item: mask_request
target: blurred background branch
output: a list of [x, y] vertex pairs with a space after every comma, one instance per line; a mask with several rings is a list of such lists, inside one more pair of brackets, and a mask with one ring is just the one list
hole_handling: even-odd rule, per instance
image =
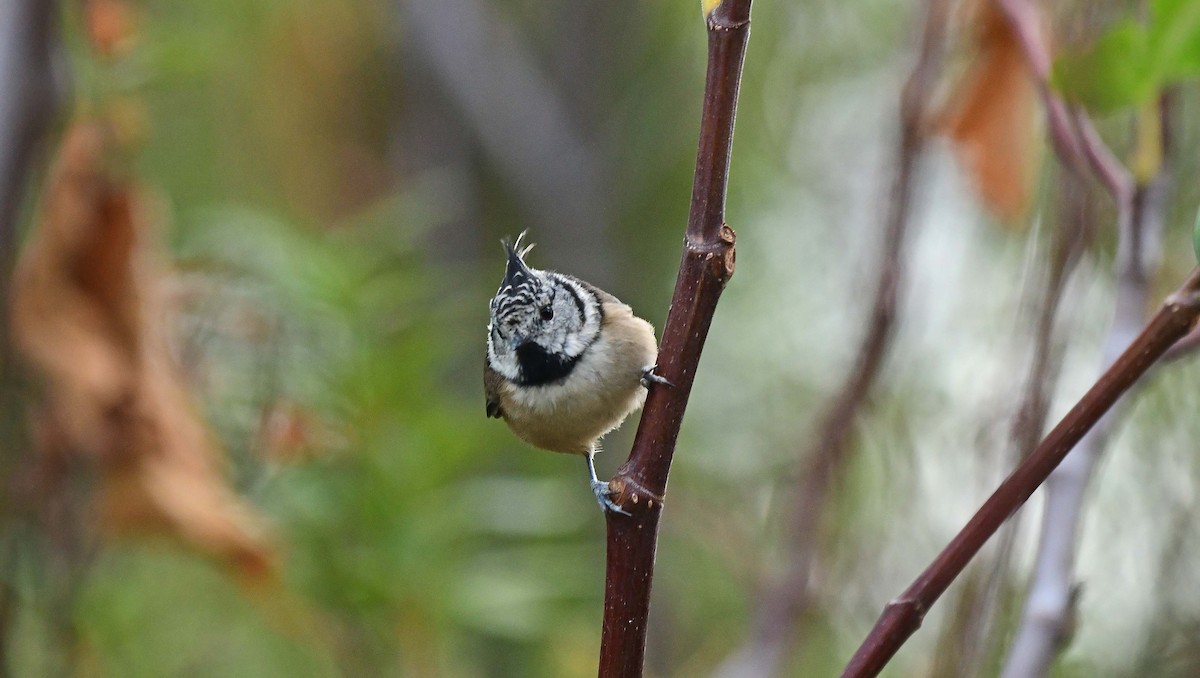
[[1050, 83], [1052, 60], [1046, 36], [1044, 12], [1032, 0], [993, 0], [1005, 15], [1022, 49], [1042, 102], [1052, 146], [1065, 166], [1081, 173], [1086, 166], [1091, 169], [1117, 203], [1127, 200], [1132, 189], [1132, 180], [1127, 171], [1102, 141], [1088, 117], [1072, 110]]
[[[0, 672], [21, 676], [215, 675], [252, 678], [400, 675], [556, 678], [596, 675], [606, 527], [563, 458], [534, 452], [483, 416], [478, 378], [488, 300], [504, 269], [496, 239], [530, 228], [541, 264], [600, 283], [662, 329], [693, 183], [705, 32], [697, 29], [697, 3], [566, 3], [547, 0], [278, 0], [25, 2], [0, 2], [0, 158], [5, 266], [45, 228], [35, 197], [74, 217], [56, 223], [146, 235], [133, 268], [121, 238], [106, 238], [42, 272], [89, 303], [53, 295], [28, 344], [69, 378], [114, 372], [135, 405], [86, 409], [115, 439], [108, 451], [161, 450], [162, 414], [181, 415], [192, 440], [169, 459], [129, 454], [129, 486], [159, 499], [127, 503], [126, 528], [169, 508], [189, 535], [153, 530], [94, 531], [113, 460], [76, 455], [77, 465], [49, 464], [43, 439], [72, 432], [43, 416], [52, 382], [30, 371], [2, 387], [5, 500], [0, 506]], [[926, 2], [757, 3], [738, 109], [738, 152], [726, 199], [739, 234], [737, 283], [724, 290], [678, 437], [645, 644], [645, 675], [713, 675], [763, 634], [763, 618], [783, 609], [793, 625], [774, 629], [776, 675], [835, 675], [887, 600], [948, 541], [1049, 419], [1059, 417], [1095, 378], [1118, 294], [1116, 211], [1100, 191], [1130, 194], [1158, 172], [1148, 117], [1163, 89], [1178, 89], [1169, 172], [1177, 178], [1200, 173], [1200, 118], [1184, 114], [1196, 99], [1198, 0], [1128, 4], [951, 0], [935, 81], [916, 102], [923, 120], [907, 198], [896, 191], [901, 138], [895, 103], [917, 60]], [[1073, 551], [1075, 596], [1072, 642], [1053, 674], [1196, 676], [1200, 540], [1186, 527], [1200, 496], [1195, 360], [1179, 360], [1147, 382], [1110, 435]], [[889, 672], [940, 677], [999, 673], [1034, 558], [1031, 540], [1010, 530], [969, 577], [946, 591], [958, 601], [934, 608]], [[94, 171], [98, 193], [55, 190], [45, 169], [58, 111], [68, 95], [77, 114], [114, 134]], [[1158, 299], [1194, 265], [1190, 231], [1200, 186], [1180, 180], [1162, 197], [1161, 265], [1146, 287]], [[820, 488], [817, 449], [838, 395], [865, 362], [869, 388], [845, 429], [834, 481]], [[196, 547], [237, 519], [220, 508], [241, 507], [270, 538], [261, 551]], [[148, 270], [141, 325], [111, 321], [117, 281]], [[117, 363], [55, 344], [80, 324], [98, 328]], [[887, 230], [904, 213], [898, 294], [887, 305]], [[764, 598], [789, 572], [802, 584], [803, 602]], [[173, 375], [169, 397], [145, 397], [145, 374]], [[884, 351], [868, 361], [870, 324], [884, 322]], [[632, 422], [606, 440], [610, 452], [633, 443]], [[815, 536], [803, 551], [789, 538], [798, 520]], [[820, 509], [800, 516], [799, 477]], [[11, 175], [12, 149], [36, 148]], [[605, 476], [622, 461], [612, 453], [598, 458]], [[280, 577], [248, 578], [256, 562]], [[1014, 24], [1003, 9], [1038, 13]], [[67, 424], [87, 418], [60, 407]]]
[[[1032, 353], [1026, 373], [1021, 378], [1019, 403], [1012, 409], [1004, 459], [1007, 467], [1015, 467], [1035, 450], [1045, 429], [1053, 392], [1061, 374], [1065, 340], [1058, 328], [1062, 324], [1059, 313], [1070, 277], [1095, 239], [1096, 215], [1085, 178], [1074, 171], [1059, 167], [1058, 174], [1060, 185], [1052, 218], [1052, 244], [1041, 278], [1043, 282], [1033, 306]], [[1002, 626], [1013, 586], [1011, 570], [1024, 515], [1019, 513], [1002, 528], [998, 542], [987, 559], [968, 571], [952, 613], [946, 620], [934, 675], [941, 676], [987, 675], [989, 658], [996, 651], [998, 643], [996, 629]]]
[[[48, 153], [50, 134], [57, 120], [63, 96], [59, 60], [58, 18], [55, 3], [38, 0], [14, 0], [0, 4], [0, 179], [0, 472], [4, 477], [0, 515], [0, 530], [10, 535], [21, 529], [13, 518], [22, 509], [15, 477], [21, 463], [21, 452], [28, 440], [23, 418], [20, 382], [14, 363], [10, 335], [8, 301], [22, 216]], [[0, 673], [10, 675], [13, 649], [12, 636], [20, 616], [20, 593], [11, 576], [0, 577]], [[0, 569], [11, 574], [20, 560], [19, 547], [11, 538], [0, 540]], [[56, 618], [61, 622], [70, 612], [62, 608]]]
[[[44, 152], [62, 100], [61, 83], [55, 68], [57, 10], [54, 3], [35, 0], [13, 0], [0, 6], [0, 91], [5, 93], [0, 99], [0, 298], [7, 298], [18, 233], [18, 220], [34, 180], [40, 173], [37, 162], [39, 151]], [[10, 365], [6, 351], [0, 349], [0, 369], [7, 374]], [[8, 327], [0, 320], [0, 346], [7, 345]]]
[[914, 64], [899, 97], [897, 136], [890, 181], [891, 189], [883, 203], [878, 261], [872, 268], [876, 273], [875, 290], [852, 368], [839, 390], [830, 398], [811, 443], [799, 457], [803, 469], [788, 516], [784, 538], [789, 556], [786, 570], [762, 589], [757, 596], [755, 619], [748, 639], [714, 673], [723, 678], [745, 678], [778, 675], [786, 654], [795, 641], [798, 626], [813, 600], [809, 586], [821, 547], [821, 529], [830, 495], [838, 491], [846, 467], [855, 448], [851, 443], [861, 410], [866, 407], [890, 349], [906, 274], [906, 244], [916, 189], [921, 183], [921, 160], [930, 129], [933, 94], [941, 72], [946, 30], [952, 3], [948, 0], [929, 0], [926, 4]]
[[[1035, 569], [1027, 591], [1023, 613], [1002, 675], [1009, 678], [1046, 675], [1054, 658], [1070, 641], [1070, 625], [1077, 605], [1075, 565], [1087, 488], [1093, 472], [1121, 416], [1121, 408], [1103, 417], [1048, 479]], [[1118, 194], [1118, 240], [1116, 262], [1117, 292], [1113, 320], [1102, 351], [1102, 372], [1115, 362], [1141, 329], [1151, 298], [1151, 284], [1161, 263], [1161, 247], [1170, 174], [1166, 162], [1170, 161], [1173, 119], [1169, 96], [1163, 95], [1156, 110], [1139, 120], [1139, 128], [1150, 132], [1138, 138], [1156, 148], [1135, 150], [1162, 159], [1152, 175], [1139, 182], [1128, 197]]]
[[401, 23], [412, 46], [410, 52], [427, 66], [447, 93], [489, 157], [519, 197], [535, 231], [543, 233], [548, 259], [574, 274], [602, 285], [611, 280], [615, 258], [607, 236], [612, 215], [607, 199], [606, 169], [558, 91], [541, 71], [507, 15], [478, 0], [404, 0], [399, 3]]

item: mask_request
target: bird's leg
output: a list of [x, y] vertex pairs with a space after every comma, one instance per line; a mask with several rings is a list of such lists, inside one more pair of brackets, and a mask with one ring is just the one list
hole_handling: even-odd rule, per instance
[[675, 384], [654, 372], [659, 365], [655, 364], [645, 368], [642, 373], [640, 380], [642, 386], [649, 389], [651, 383], [656, 383], [665, 385], [675, 389]]
[[600, 481], [597, 476], [594, 464], [594, 458], [596, 451], [594, 447], [586, 453], [586, 460], [592, 490], [602, 511], [611, 511], [625, 515], [632, 515], [624, 510], [611, 499], [611, 491], [608, 482]]

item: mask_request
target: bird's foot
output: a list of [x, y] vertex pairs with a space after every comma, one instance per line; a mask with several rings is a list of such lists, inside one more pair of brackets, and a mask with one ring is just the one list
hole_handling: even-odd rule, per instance
[[612, 491], [608, 482], [593, 480], [591, 483], [591, 488], [602, 511], [610, 511], [624, 515], [629, 516], [632, 515], [623, 509], [611, 499], [612, 495]]
[[640, 382], [643, 387], [649, 389], [651, 383], [656, 383], [665, 385], [672, 388], [676, 388], [674, 384], [665, 378], [654, 372], [658, 366], [657, 364], [648, 367], [643, 370]]

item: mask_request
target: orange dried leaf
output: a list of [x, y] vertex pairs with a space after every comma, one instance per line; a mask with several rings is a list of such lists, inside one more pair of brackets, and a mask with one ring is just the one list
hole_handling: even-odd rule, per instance
[[132, 275], [133, 224], [119, 194], [98, 169], [106, 142], [104, 129], [96, 125], [76, 125], [65, 136], [44, 197], [40, 225], [23, 252], [14, 275], [12, 325], [17, 347], [46, 380], [48, 408], [70, 445], [79, 452], [99, 456], [117, 447], [115, 427], [111, 415], [120, 411], [132, 398], [139, 351], [140, 305]]
[[87, 32], [94, 49], [100, 54], [107, 57], [116, 57], [126, 54], [134, 45], [136, 34], [136, 18], [133, 10], [125, 0], [86, 0], [84, 12]]
[[168, 351], [162, 278], [153, 241], [139, 214], [138, 194], [129, 184], [112, 178], [104, 163], [111, 146], [111, 134], [101, 125], [81, 121], [68, 130], [45, 193], [39, 225], [21, 257], [14, 277], [13, 326], [17, 347], [41, 379], [46, 396], [40, 426], [53, 432], [43, 437], [47, 458], [69, 455], [91, 459], [102, 480], [100, 513], [107, 527], [119, 532], [147, 529], [163, 530], [237, 565], [241, 571], [252, 574], [270, 573], [274, 558], [259, 521], [227, 485], [222, 473], [220, 452], [194, 408]]
[[969, 171], [976, 189], [985, 205], [1003, 219], [1014, 222], [1026, 213], [1030, 204], [1036, 169], [1036, 88], [1028, 73], [1019, 42], [1009, 23], [992, 2], [984, 2], [975, 14], [977, 54], [953, 91], [946, 112], [939, 125], [943, 133], [950, 137], [959, 160]]

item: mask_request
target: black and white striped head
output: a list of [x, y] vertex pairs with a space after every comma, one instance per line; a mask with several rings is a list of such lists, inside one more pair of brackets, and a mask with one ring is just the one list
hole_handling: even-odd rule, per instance
[[524, 385], [537, 385], [555, 382], [569, 375], [583, 354], [599, 335], [602, 318], [601, 304], [594, 291], [577, 279], [554, 272], [531, 269], [523, 260], [533, 245], [520, 249], [523, 232], [514, 243], [503, 242], [508, 260], [504, 278], [490, 305], [488, 356], [490, 366], [508, 380]]

